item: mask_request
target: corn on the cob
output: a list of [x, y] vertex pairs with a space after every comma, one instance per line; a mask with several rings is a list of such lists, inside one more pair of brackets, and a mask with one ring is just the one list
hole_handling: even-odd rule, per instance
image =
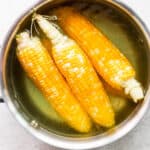
[[52, 45], [52, 55], [55, 61], [57, 66], [66, 79], [72, 90], [84, 108], [88, 113], [91, 118], [97, 123], [103, 126], [107, 127], [111, 127], [114, 123], [114, 113], [113, 111], [108, 97], [104, 90], [102, 85], [92, 65], [89, 61], [87, 57], [84, 53], [75, 42], [67, 37], [60, 33], [60, 31], [55, 28], [55, 26], [39, 15], [38, 15], [34, 18], [38, 20], [37, 21], [40, 27], [47, 36], [51, 41]]
[[57, 17], [58, 15], [58, 20], [61, 26], [66, 32], [70, 36], [75, 40], [86, 53], [88, 55], [92, 62], [98, 72], [109, 85], [118, 90], [124, 89], [126, 94], [129, 94], [133, 99], [136, 102], [144, 97], [143, 92], [143, 90], [140, 84], [135, 78], [135, 72], [133, 68], [129, 62], [126, 58], [106, 37], [106, 36], [93, 25], [87, 19], [72, 8], [68, 7], [64, 7], [57, 10], [56, 11]]
[[28, 33], [24, 32], [17, 36], [17, 41], [18, 45], [17, 50], [17, 57], [28, 76], [32, 79], [36, 86], [38, 87], [45, 97], [52, 105], [55, 109], [70, 126], [80, 132], [87, 132], [90, 130], [91, 126], [91, 122], [89, 118], [82, 108], [81, 107], [79, 103], [73, 95], [70, 89], [61, 75], [54, 64], [53, 60], [49, 54], [43, 46], [40, 41], [37, 37], [34, 37], [30, 38]]

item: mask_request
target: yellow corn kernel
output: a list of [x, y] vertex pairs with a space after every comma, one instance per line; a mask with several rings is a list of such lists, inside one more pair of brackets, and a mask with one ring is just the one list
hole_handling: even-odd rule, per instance
[[70, 88], [69, 88], [61, 75], [57, 69], [51, 57], [44, 47], [43, 46], [40, 41], [37, 37], [30, 38], [28, 33], [24, 32], [17, 36], [17, 41], [18, 45], [17, 50], [17, 56], [23, 68], [27, 74], [33, 81], [35, 84], [43, 94], [45, 97], [64, 120], [73, 128], [80, 132], [87, 132], [90, 130], [91, 126], [91, 121], [78, 102], [71, 92]]
[[88, 55], [97, 71], [101, 76], [108, 84], [115, 89], [119, 90], [124, 89], [126, 94], [128, 94], [133, 98], [135, 102], [138, 100], [142, 99], [144, 97], [143, 92], [143, 91], [140, 84], [135, 80], [135, 71], [129, 62], [126, 58], [111, 42], [107, 37], [90, 22], [83, 16], [74, 9], [69, 7], [65, 7], [57, 10], [56, 11], [56, 15], [57, 13], [59, 23], [69, 36], [73, 38], [86, 53]]
[[81, 104], [87, 112], [92, 119], [97, 123], [103, 126], [107, 127], [111, 127], [115, 123], [114, 118], [114, 113], [111, 106], [109, 99], [96, 73], [90, 62], [87, 57], [77, 44], [72, 40], [60, 33], [53, 25], [41, 16], [38, 15], [36, 18], [39, 25], [41, 29], [46, 35], [50, 40], [52, 44], [52, 55], [54, 59], [57, 66], [66, 79], [72, 90], [74, 94], [78, 99]]

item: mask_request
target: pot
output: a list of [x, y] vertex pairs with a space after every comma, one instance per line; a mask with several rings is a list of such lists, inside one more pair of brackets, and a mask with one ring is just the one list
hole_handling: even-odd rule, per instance
[[[113, 142], [124, 136], [126, 134], [132, 129], [136, 126], [143, 116], [148, 108], [150, 99], [150, 57], [150, 40], [149, 33], [146, 27], [140, 18], [129, 8], [122, 3], [118, 1], [102, 0], [75, 0], [77, 1], [69, 0], [48, 0], [40, 3], [23, 15], [19, 21], [16, 24], [10, 33], [1, 54], [1, 74], [0, 76], [1, 84], [0, 84], [2, 93], [1, 102], [4, 100], [8, 107], [11, 112], [21, 125], [26, 129], [33, 135], [44, 142], [57, 147], [67, 149], [90, 149], [103, 146]], [[15, 41], [15, 35], [26, 28], [29, 28], [32, 15], [34, 11], [41, 13], [47, 14], [49, 10], [58, 5], [62, 4], [69, 5], [73, 5], [73, 3], [80, 3], [80, 9], [85, 9], [92, 5], [97, 7], [94, 8], [98, 10], [92, 10], [96, 17], [97, 11], [100, 9], [101, 18], [110, 16], [112, 20], [110, 23], [108, 18], [101, 22], [100, 25], [102, 29], [111, 39], [116, 45], [122, 49], [125, 49], [127, 45], [130, 45], [128, 51], [125, 50], [123, 51], [135, 65], [139, 76], [139, 80], [142, 82], [145, 89], [145, 97], [143, 101], [135, 106], [132, 102], [125, 102], [128, 100], [120, 100], [124, 103], [128, 105], [124, 107], [121, 111], [125, 113], [125, 116], [123, 113], [117, 116], [117, 124], [114, 128], [107, 130], [100, 128], [98, 130], [88, 134], [80, 134], [73, 131], [66, 125], [63, 122], [50, 106], [44, 101], [42, 96], [30, 81], [24, 74], [21, 69], [15, 55], [16, 42]], [[120, 30], [117, 30], [118, 36], [114, 35], [115, 31], [111, 31], [113, 26], [113, 30], [118, 29], [118, 25]], [[124, 34], [124, 31], [128, 31], [125, 34], [129, 38], [122, 37]], [[135, 51], [129, 50], [134, 44]], [[38, 97], [39, 99], [38, 103], [33, 99], [37, 99]], [[132, 40], [131, 44], [127, 39]], [[124, 43], [126, 38], [127, 44]], [[87, 4], [91, 4], [88, 7]], [[116, 110], [116, 113], [120, 110]], [[112, 22], [112, 26], [110, 26]], [[127, 24], [127, 26], [123, 25]], [[49, 114], [51, 117], [49, 118]], [[118, 15], [111, 15], [116, 14]], [[108, 29], [110, 32], [109, 34]]]

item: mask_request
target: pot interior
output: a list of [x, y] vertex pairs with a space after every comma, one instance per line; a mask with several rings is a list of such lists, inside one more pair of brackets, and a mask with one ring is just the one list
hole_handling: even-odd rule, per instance
[[[98, 2], [90, 1], [80, 1], [82, 0], [74, 2], [60, 1], [54, 2], [50, 2], [43, 5], [38, 8], [37, 12], [43, 14], [48, 15], [53, 9], [57, 9], [58, 6], [65, 5], [70, 5], [78, 9], [91, 20], [96, 27], [101, 29], [103, 32], [121, 51], [130, 61], [134, 67], [137, 73], [137, 78], [142, 84], [146, 91], [148, 84], [148, 60], [147, 56], [148, 50], [147, 42], [143, 34], [139, 28], [137, 24], [134, 23], [129, 16], [119, 9], [114, 6], [104, 2], [105, 1], [96, 1]], [[6, 62], [6, 75], [8, 91], [12, 101], [20, 113], [29, 123], [34, 120], [38, 123], [40, 128], [42, 128], [48, 132], [52, 132], [56, 134], [71, 137], [83, 137], [92, 136], [106, 132], [109, 130], [96, 125], [94, 125], [92, 131], [87, 134], [83, 134], [76, 132], [70, 128], [64, 123], [62, 119], [49, 104], [42, 95], [29, 78], [25, 74], [16, 58], [15, 52], [16, 50], [16, 46], [15, 35], [11, 40], [8, 46], [7, 58]], [[130, 99], [115, 95], [108, 92], [110, 98], [115, 112], [116, 118], [116, 126], [128, 119], [131, 114], [136, 109], [137, 105], [133, 103]], [[14, 34], [16, 34], [26, 29], [30, 30], [31, 18], [31, 13], [23, 19]]]

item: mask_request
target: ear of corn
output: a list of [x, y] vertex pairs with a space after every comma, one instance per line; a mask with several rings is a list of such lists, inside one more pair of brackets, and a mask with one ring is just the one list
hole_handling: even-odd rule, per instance
[[72, 90], [82, 105], [94, 121], [99, 124], [103, 126], [108, 127], [112, 126], [114, 123], [114, 113], [113, 111], [108, 97], [104, 90], [102, 85], [98, 78], [96, 73], [92, 66], [85, 55], [82, 52], [78, 46], [73, 42], [72, 44], [67, 47], [60, 49], [53, 48], [52, 50], [52, 54], [55, 61], [58, 67], [62, 73], [65, 77]]
[[18, 59], [29, 77], [32, 79], [35, 84], [43, 94], [45, 97], [52, 105], [62, 118], [73, 128], [80, 132], [87, 132], [91, 129], [91, 124], [90, 120], [87, 115], [83, 110], [80, 105], [71, 92], [70, 89], [65, 82], [61, 75], [58, 71], [52, 59], [46, 50], [43, 46], [38, 38], [34, 37], [35, 38], [30, 38], [28, 34], [28, 33], [25, 32], [20, 34], [17, 37], [17, 41], [18, 45], [17, 54]]
[[[111, 106], [109, 99], [96, 73], [87, 57], [77, 44], [73, 41], [59, 32], [52, 24], [40, 16], [38, 16], [37, 19], [38, 24], [45, 33], [52, 43], [52, 55], [55, 61], [57, 66], [66, 79], [72, 90], [75, 95], [78, 99], [81, 104], [88, 113], [91, 118], [97, 123], [105, 127], [110, 127], [115, 124], [114, 117], [114, 113]], [[57, 36], [55, 36], [55, 33], [57, 33]]]
[[87, 54], [91, 60], [97, 71], [108, 84], [115, 89], [119, 90], [124, 89], [125, 89], [126, 94], [128, 94], [133, 98], [135, 102], [143, 98], [144, 97], [143, 92], [143, 91], [140, 84], [135, 79], [135, 72], [133, 68], [129, 62], [126, 58], [111, 42], [104, 34], [100, 31], [90, 22], [87, 19], [72, 8], [68, 7], [64, 7], [57, 10], [56, 11], [56, 15], [57, 13], [59, 23], [69, 36], [73, 38]]

